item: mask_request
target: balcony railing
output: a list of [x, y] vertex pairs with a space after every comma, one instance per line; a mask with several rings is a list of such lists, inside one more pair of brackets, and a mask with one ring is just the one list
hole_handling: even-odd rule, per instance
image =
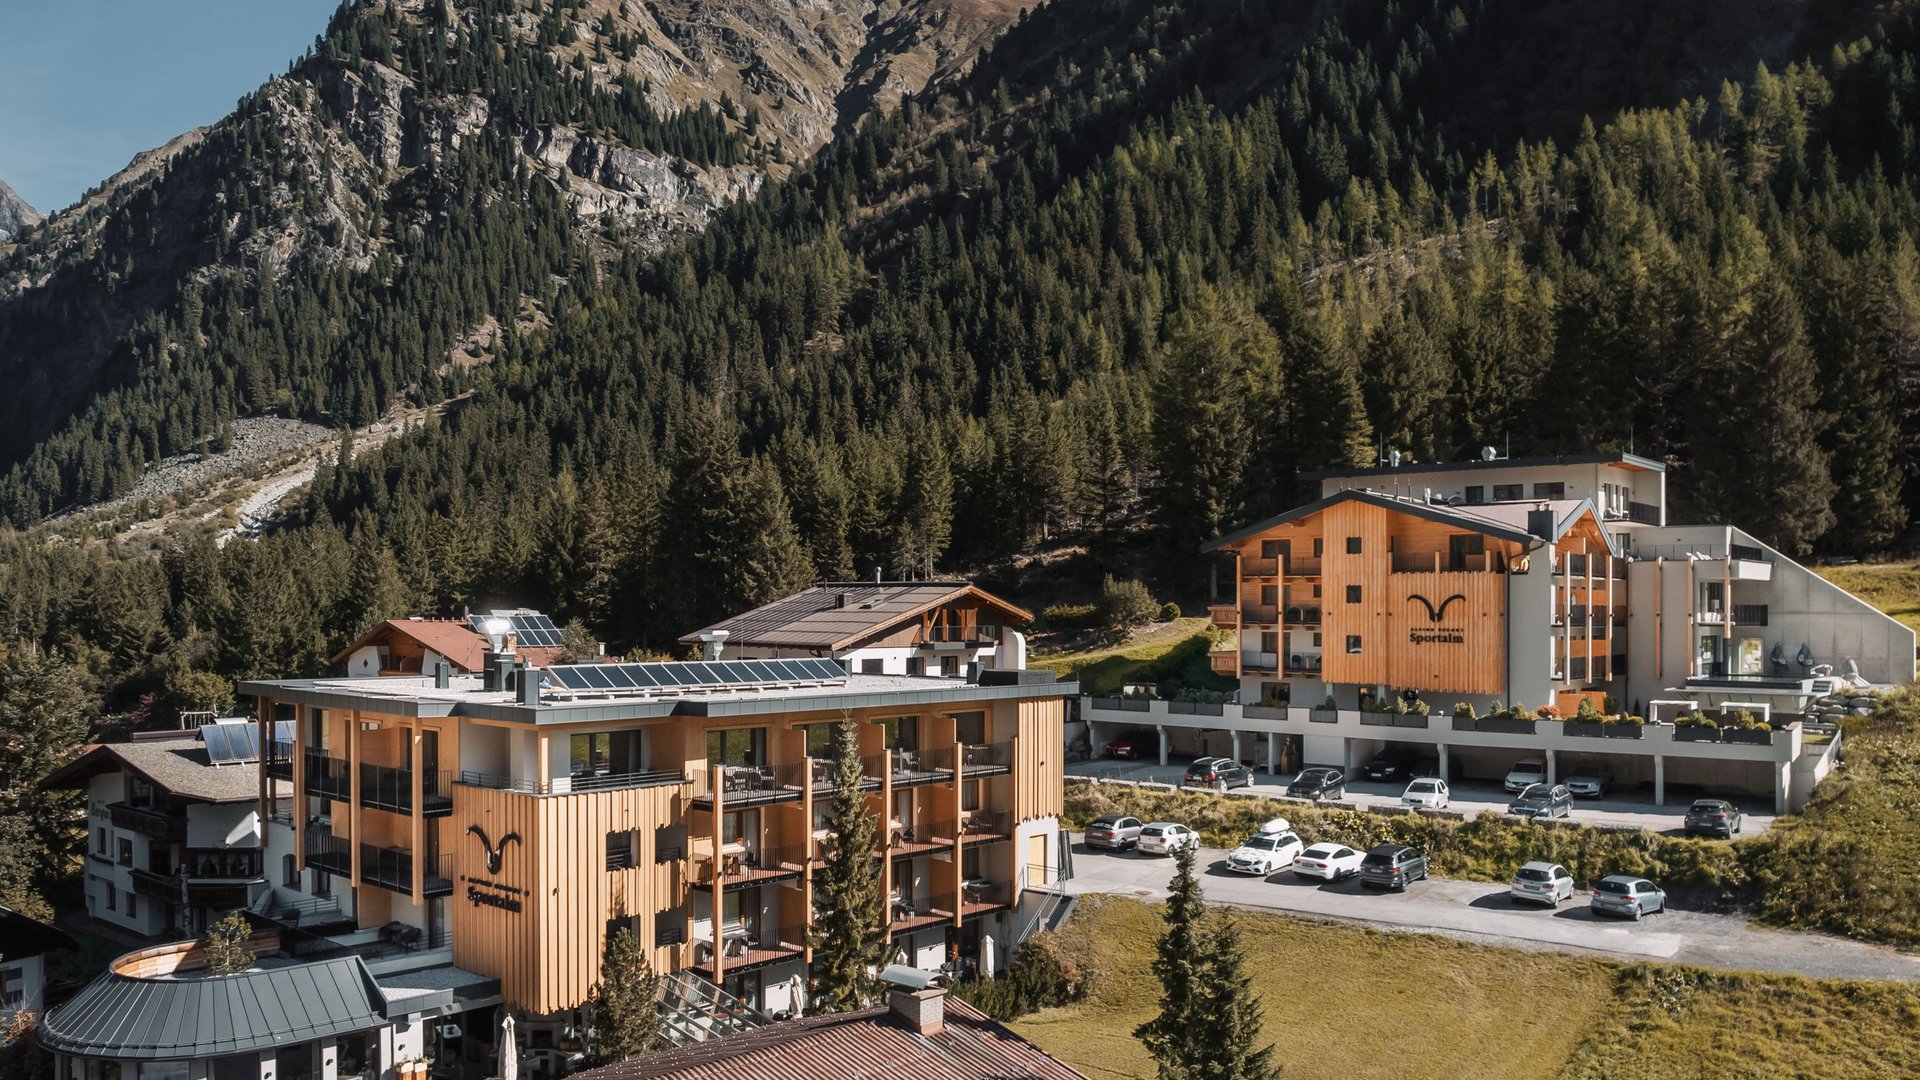
[[996, 644], [999, 640], [1001, 627], [994, 625], [954, 626], [938, 625], [925, 628], [921, 636], [922, 644], [945, 644], [979, 646]]
[[579, 777], [562, 777], [547, 781], [519, 779], [474, 771], [462, 771], [458, 782], [464, 785], [540, 796], [685, 784], [689, 782], [683, 773], [670, 770], [637, 770], [624, 772], [598, 774]]
[[1290, 557], [1285, 560], [1284, 571], [1285, 576], [1291, 577], [1298, 576], [1319, 576], [1322, 572], [1322, 562], [1320, 558], [1304, 557]]
[[882, 755], [868, 755], [862, 757], [863, 774], [876, 781], [889, 772], [891, 784], [896, 787], [945, 781], [951, 778], [954, 766], [954, 750], [950, 747], [938, 747], [930, 749], [895, 748]]
[[1322, 654], [1301, 653], [1299, 654], [1289, 654], [1286, 661], [1285, 671], [1290, 674], [1312, 675], [1320, 673], [1322, 669]]
[[1250, 651], [1242, 651], [1241, 656], [1241, 666], [1244, 672], [1277, 672], [1279, 668], [1279, 662], [1277, 654], [1268, 652]]
[[1279, 575], [1280, 560], [1276, 558], [1247, 558], [1242, 560], [1241, 571], [1243, 577], [1270, 577]]
[[1735, 604], [1732, 608], [1733, 621], [1736, 625], [1745, 626], [1768, 626], [1768, 604]]
[[1233, 628], [1238, 626], [1240, 618], [1237, 606], [1232, 604], [1211, 604], [1209, 608], [1209, 620], [1214, 626], [1222, 628]]
[[966, 843], [978, 843], [1010, 837], [1011, 820], [1007, 814], [997, 811], [973, 810], [964, 812], [962, 830]]
[[263, 762], [264, 768], [270, 777], [292, 782], [296, 747], [289, 741], [273, 741], [268, 744], [268, 753]]
[[1627, 519], [1636, 523], [1652, 525], [1661, 525], [1661, 515], [1660, 507], [1655, 505], [1636, 502], [1628, 502], [1627, 507]]
[[305, 753], [305, 773], [307, 794], [311, 796], [323, 796], [339, 801], [347, 801], [351, 796], [351, 771], [349, 763], [342, 759], [332, 757], [322, 750], [308, 749]]
[[173, 813], [150, 808], [136, 808], [121, 802], [109, 805], [109, 817], [113, 826], [135, 832], [147, 837], [165, 842], [184, 843], [186, 838], [187, 825], [184, 811]]
[[1235, 651], [1230, 647], [1226, 649], [1218, 649], [1210, 651], [1209, 656], [1210, 668], [1214, 674], [1232, 676], [1237, 674]]
[[799, 877], [805, 870], [809, 857], [806, 845], [761, 846], [751, 850], [723, 853], [717, 857], [703, 854], [692, 859], [692, 887], [711, 890], [718, 879], [723, 889], [734, 890]]
[[1013, 891], [1010, 883], [997, 881], [975, 881], [964, 882], [962, 886], [962, 917], [966, 918], [989, 914], [1011, 906]]
[[969, 745], [962, 747], [962, 765], [963, 775], [968, 777], [1009, 773], [1011, 769], [1012, 743], [1007, 741], [978, 745]]
[[1278, 625], [1280, 617], [1278, 605], [1270, 604], [1248, 604], [1242, 606], [1242, 617], [1247, 624], [1256, 625]]
[[350, 840], [334, 836], [329, 829], [310, 826], [306, 831], [306, 864], [337, 876], [351, 878], [353, 848]]
[[[406, 895], [412, 895], [413, 852], [404, 849], [361, 843], [361, 881]], [[449, 895], [452, 891], [452, 864], [450, 852], [430, 857], [424, 865], [423, 894], [428, 897]]]
[[[412, 814], [413, 770], [362, 763], [360, 770], [359, 798], [362, 806], [402, 814]], [[451, 813], [451, 773], [428, 771], [421, 775], [423, 810], [428, 817]]]
[[1732, 559], [1765, 562], [1770, 561], [1765, 550], [1756, 546], [1736, 544], [1729, 544], [1728, 551]]

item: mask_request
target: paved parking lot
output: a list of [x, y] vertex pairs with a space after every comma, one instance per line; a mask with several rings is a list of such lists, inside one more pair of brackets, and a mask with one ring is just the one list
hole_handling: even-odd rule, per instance
[[[1576, 800], [1572, 821], [1637, 828], [1677, 835], [1692, 795], [1671, 793], [1667, 806], [1654, 806], [1650, 794], [1615, 792], [1604, 799]], [[1067, 775], [1164, 783], [1180, 785], [1189, 757], [1163, 767], [1153, 763], [1106, 759], [1070, 763], [1066, 767]], [[1450, 810], [1472, 816], [1485, 811], [1504, 813], [1512, 797], [1497, 783], [1475, 780], [1453, 782]], [[1366, 807], [1383, 806], [1398, 807], [1405, 783], [1382, 784], [1350, 779], [1345, 803]], [[1744, 814], [1742, 836], [1756, 835], [1771, 827], [1774, 818], [1771, 798], [1733, 798]], [[1256, 769], [1253, 786], [1235, 792], [1249, 792], [1282, 798], [1291, 774], [1276, 778]]]
[[[1559, 951], [1599, 952], [1623, 959], [1657, 959], [1720, 968], [1776, 972], [1824, 978], [1858, 978], [1920, 981], [1920, 958], [1891, 949], [1817, 934], [1776, 931], [1754, 927], [1742, 916], [1680, 910], [1648, 916], [1640, 922], [1593, 915], [1582, 892], [1556, 909], [1514, 902], [1502, 884], [1436, 878], [1415, 883], [1404, 893], [1379, 892], [1353, 882], [1327, 883], [1282, 872], [1263, 878], [1225, 870], [1223, 850], [1201, 849], [1198, 861], [1202, 888], [1209, 901], [1230, 906], [1360, 922], [1385, 928], [1431, 932], [1480, 942]], [[1091, 849], [1076, 841], [1070, 890], [1079, 894], [1104, 893], [1145, 901], [1163, 900], [1173, 868], [1172, 858]]]

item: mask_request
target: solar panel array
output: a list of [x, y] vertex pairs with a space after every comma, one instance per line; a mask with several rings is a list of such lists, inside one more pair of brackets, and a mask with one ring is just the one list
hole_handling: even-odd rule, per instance
[[568, 665], [549, 667], [542, 674], [553, 689], [570, 694], [615, 695], [654, 694], [690, 691], [717, 691], [838, 684], [845, 680], [846, 672], [837, 661], [826, 659], [799, 659], [791, 660], [757, 660]]
[[498, 614], [474, 615], [469, 618], [470, 625], [485, 637], [487, 632], [485, 624], [495, 619], [502, 619], [508, 622], [517, 645], [525, 647], [557, 647], [562, 644], [561, 631], [547, 615], [536, 612], [508, 613], [503, 612]]
[[[210, 763], [215, 765], [257, 762], [261, 758], [257, 724], [251, 721], [227, 721], [207, 724], [198, 729]], [[294, 736], [294, 721], [276, 721], [274, 740], [290, 744]]]

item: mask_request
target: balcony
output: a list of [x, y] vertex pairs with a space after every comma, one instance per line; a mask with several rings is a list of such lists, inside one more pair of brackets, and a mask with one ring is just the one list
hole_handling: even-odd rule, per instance
[[473, 771], [462, 771], [458, 781], [462, 785], [541, 796], [648, 787], [682, 785], [689, 782], [683, 773], [669, 770], [635, 770], [635, 771], [600, 773], [575, 777], [561, 777], [545, 782], [520, 779]]
[[332, 835], [330, 828], [310, 826], [306, 831], [306, 865], [351, 880], [352, 868], [352, 841]]
[[[806, 947], [807, 931], [804, 925], [783, 928], [777, 931], [757, 931], [738, 926], [724, 928], [722, 932], [724, 955], [719, 966], [718, 975], [734, 974], [768, 966], [802, 956]], [[716, 967], [711, 939], [701, 938], [695, 941], [694, 949], [696, 960], [692, 970], [710, 981], [716, 981]]]
[[1284, 574], [1289, 577], [1318, 577], [1322, 572], [1322, 564], [1320, 558], [1296, 558], [1290, 557], [1285, 561]]
[[720, 871], [719, 884], [723, 890], [736, 890], [797, 878], [803, 874], [809, 858], [806, 845], [788, 845], [777, 847], [762, 846], [758, 848], [723, 851], [717, 859], [710, 855], [695, 856], [692, 867], [691, 887], [711, 891], [716, 883], [715, 870]]
[[931, 783], [943, 783], [951, 780], [954, 766], [954, 749], [949, 746], [925, 750], [902, 748], [893, 749], [882, 755], [867, 755], [862, 757], [863, 774], [876, 782], [889, 772], [891, 785], [896, 788], [911, 787]]
[[291, 742], [281, 741], [274, 741], [269, 744], [267, 757], [263, 761], [263, 766], [270, 777], [291, 782], [293, 778], [293, 763], [295, 759], [295, 748]]
[[921, 831], [917, 831], [909, 825], [893, 827], [886, 851], [887, 857], [895, 862], [926, 856], [950, 852], [956, 828], [953, 822], [926, 824]]
[[1322, 672], [1322, 655], [1315, 653], [1290, 653], [1286, 659], [1285, 672], [1290, 675], [1317, 676]]
[[1630, 522], [1657, 526], [1663, 524], [1663, 515], [1659, 506], [1636, 502], [1628, 502], [1626, 509], [1626, 517]]
[[[185, 898], [188, 905], [211, 907], [245, 907], [249, 900], [249, 886], [264, 881], [261, 852], [255, 849], [189, 851], [183, 861]], [[172, 903], [181, 903], [183, 886], [182, 867], [148, 869], [129, 869], [129, 875], [134, 889], [137, 893]]]
[[[359, 796], [361, 806], [406, 815], [412, 814], [412, 795], [414, 774], [412, 770], [363, 763], [360, 768], [360, 783]], [[443, 816], [452, 812], [450, 772], [423, 772], [421, 778], [424, 816]]]
[[1003, 775], [1011, 772], [1012, 743], [1007, 741], [986, 744], [962, 746], [962, 774], [969, 778], [982, 776]]
[[348, 801], [351, 797], [351, 771], [348, 761], [332, 757], [322, 750], [308, 749], [305, 753], [305, 775], [306, 791], [309, 796], [325, 797], [338, 801]]
[[137, 808], [120, 801], [109, 806], [109, 816], [112, 825], [162, 842], [184, 843], [186, 839], [187, 825], [184, 809], [176, 814], [153, 808]]
[[895, 937], [911, 934], [919, 931], [950, 924], [952, 920], [952, 913], [937, 906], [930, 897], [905, 898], [897, 895], [889, 901], [890, 934]]
[[969, 845], [1001, 842], [1011, 838], [1011, 822], [1007, 814], [997, 811], [971, 810], [963, 811], [962, 830], [964, 843]]
[[[360, 847], [361, 867], [361, 881], [407, 896], [412, 896], [413, 853], [408, 850], [362, 843]], [[452, 890], [452, 858], [450, 852], [429, 857], [423, 868], [423, 896], [430, 897], [451, 895]]]
[[1246, 578], [1278, 577], [1280, 560], [1276, 558], [1244, 558], [1241, 563], [1241, 577]]
[[1235, 650], [1230, 647], [1223, 650], [1214, 650], [1209, 653], [1210, 668], [1215, 675], [1234, 676], [1238, 674], [1236, 662]]
[[963, 919], [976, 918], [1011, 908], [1013, 891], [1010, 883], [981, 880], [970, 880], [962, 884], [962, 902], [960, 915]]
[[1209, 608], [1209, 620], [1214, 626], [1225, 629], [1235, 628], [1239, 625], [1240, 617], [1237, 605], [1231, 604], [1211, 604]]
[[1253, 651], [1243, 651], [1241, 655], [1241, 668], [1244, 673], [1276, 673], [1279, 669], [1279, 662], [1277, 653]]
[[1290, 626], [1313, 627], [1321, 625], [1323, 616], [1320, 605], [1295, 605], [1287, 607], [1283, 613], [1283, 618], [1286, 625]]
[[976, 625], [972, 626], [930, 626], [923, 629], [916, 644], [933, 646], [982, 647], [995, 645], [1000, 641], [1001, 627], [994, 625]]
[[1241, 616], [1246, 625], [1279, 625], [1280, 615], [1278, 604], [1247, 604], [1242, 607]]
[[1768, 604], [1733, 604], [1732, 609], [1733, 623], [1738, 626], [1768, 626]]

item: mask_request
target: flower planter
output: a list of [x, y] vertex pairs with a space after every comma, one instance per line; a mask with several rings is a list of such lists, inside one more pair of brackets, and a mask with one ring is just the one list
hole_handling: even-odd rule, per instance
[[1641, 739], [1643, 735], [1643, 724], [1614, 723], [1601, 725], [1601, 737], [1610, 738]]
[[1755, 745], [1771, 745], [1773, 732], [1764, 730], [1753, 730], [1737, 729], [1722, 729], [1720, 733], [1722, 743], [1737, 743]]
[[1389, 727], [1396, 726], [1396, 714], [1364, 711], [1360, 715], [1360, 725], [1365, 726], [1374, 726]]
[[1309, 711], [1309, 720], [1313, 723], [1324, 723], [1328, 724], [1337, 723], [1338, 719], [1338, 710], [1320, 709], [1316, 708]]
[[1171, 714], [1208, 715], [1217, 716], [1223, 715], [1223, 708], [1221, 704], [1186, 701], [1173, 701], [1169, 703], [1168, 709]]
[[1456, 715], [1451, 718], [1451, 730], [1458, 732], [1470, 732], [1478, 730], [1476, 717]]
[[1474, 730], [1487, 733], [1518, 734], [1530, 735], [1536, 733], [1536, 722], [1508, 717], [1482, 717], [1477, 720]]
[[1283, 707], [1253, 705], [1243, 706], [1243, 715], [1251, 719], [1284, 720], [1288, 717], [1287, 709]]
[[1606, 736], [1605, 730], [1609, 725], [1593, 721], [1567, 721], [1564, 726], [1564, 733], [1569, 736], [1597, 738]]
[[1429, 717], [1425, 714], [1410, 714], [1394, 715], [1394, 726], [1399, 727], [1426, 729], [1429, 725]]
[[1674, 740], [1692, 742], [1720, 742], [1720, 733], [1718, 729], [1695, 726], [1675, 726], [1674, 731]]

